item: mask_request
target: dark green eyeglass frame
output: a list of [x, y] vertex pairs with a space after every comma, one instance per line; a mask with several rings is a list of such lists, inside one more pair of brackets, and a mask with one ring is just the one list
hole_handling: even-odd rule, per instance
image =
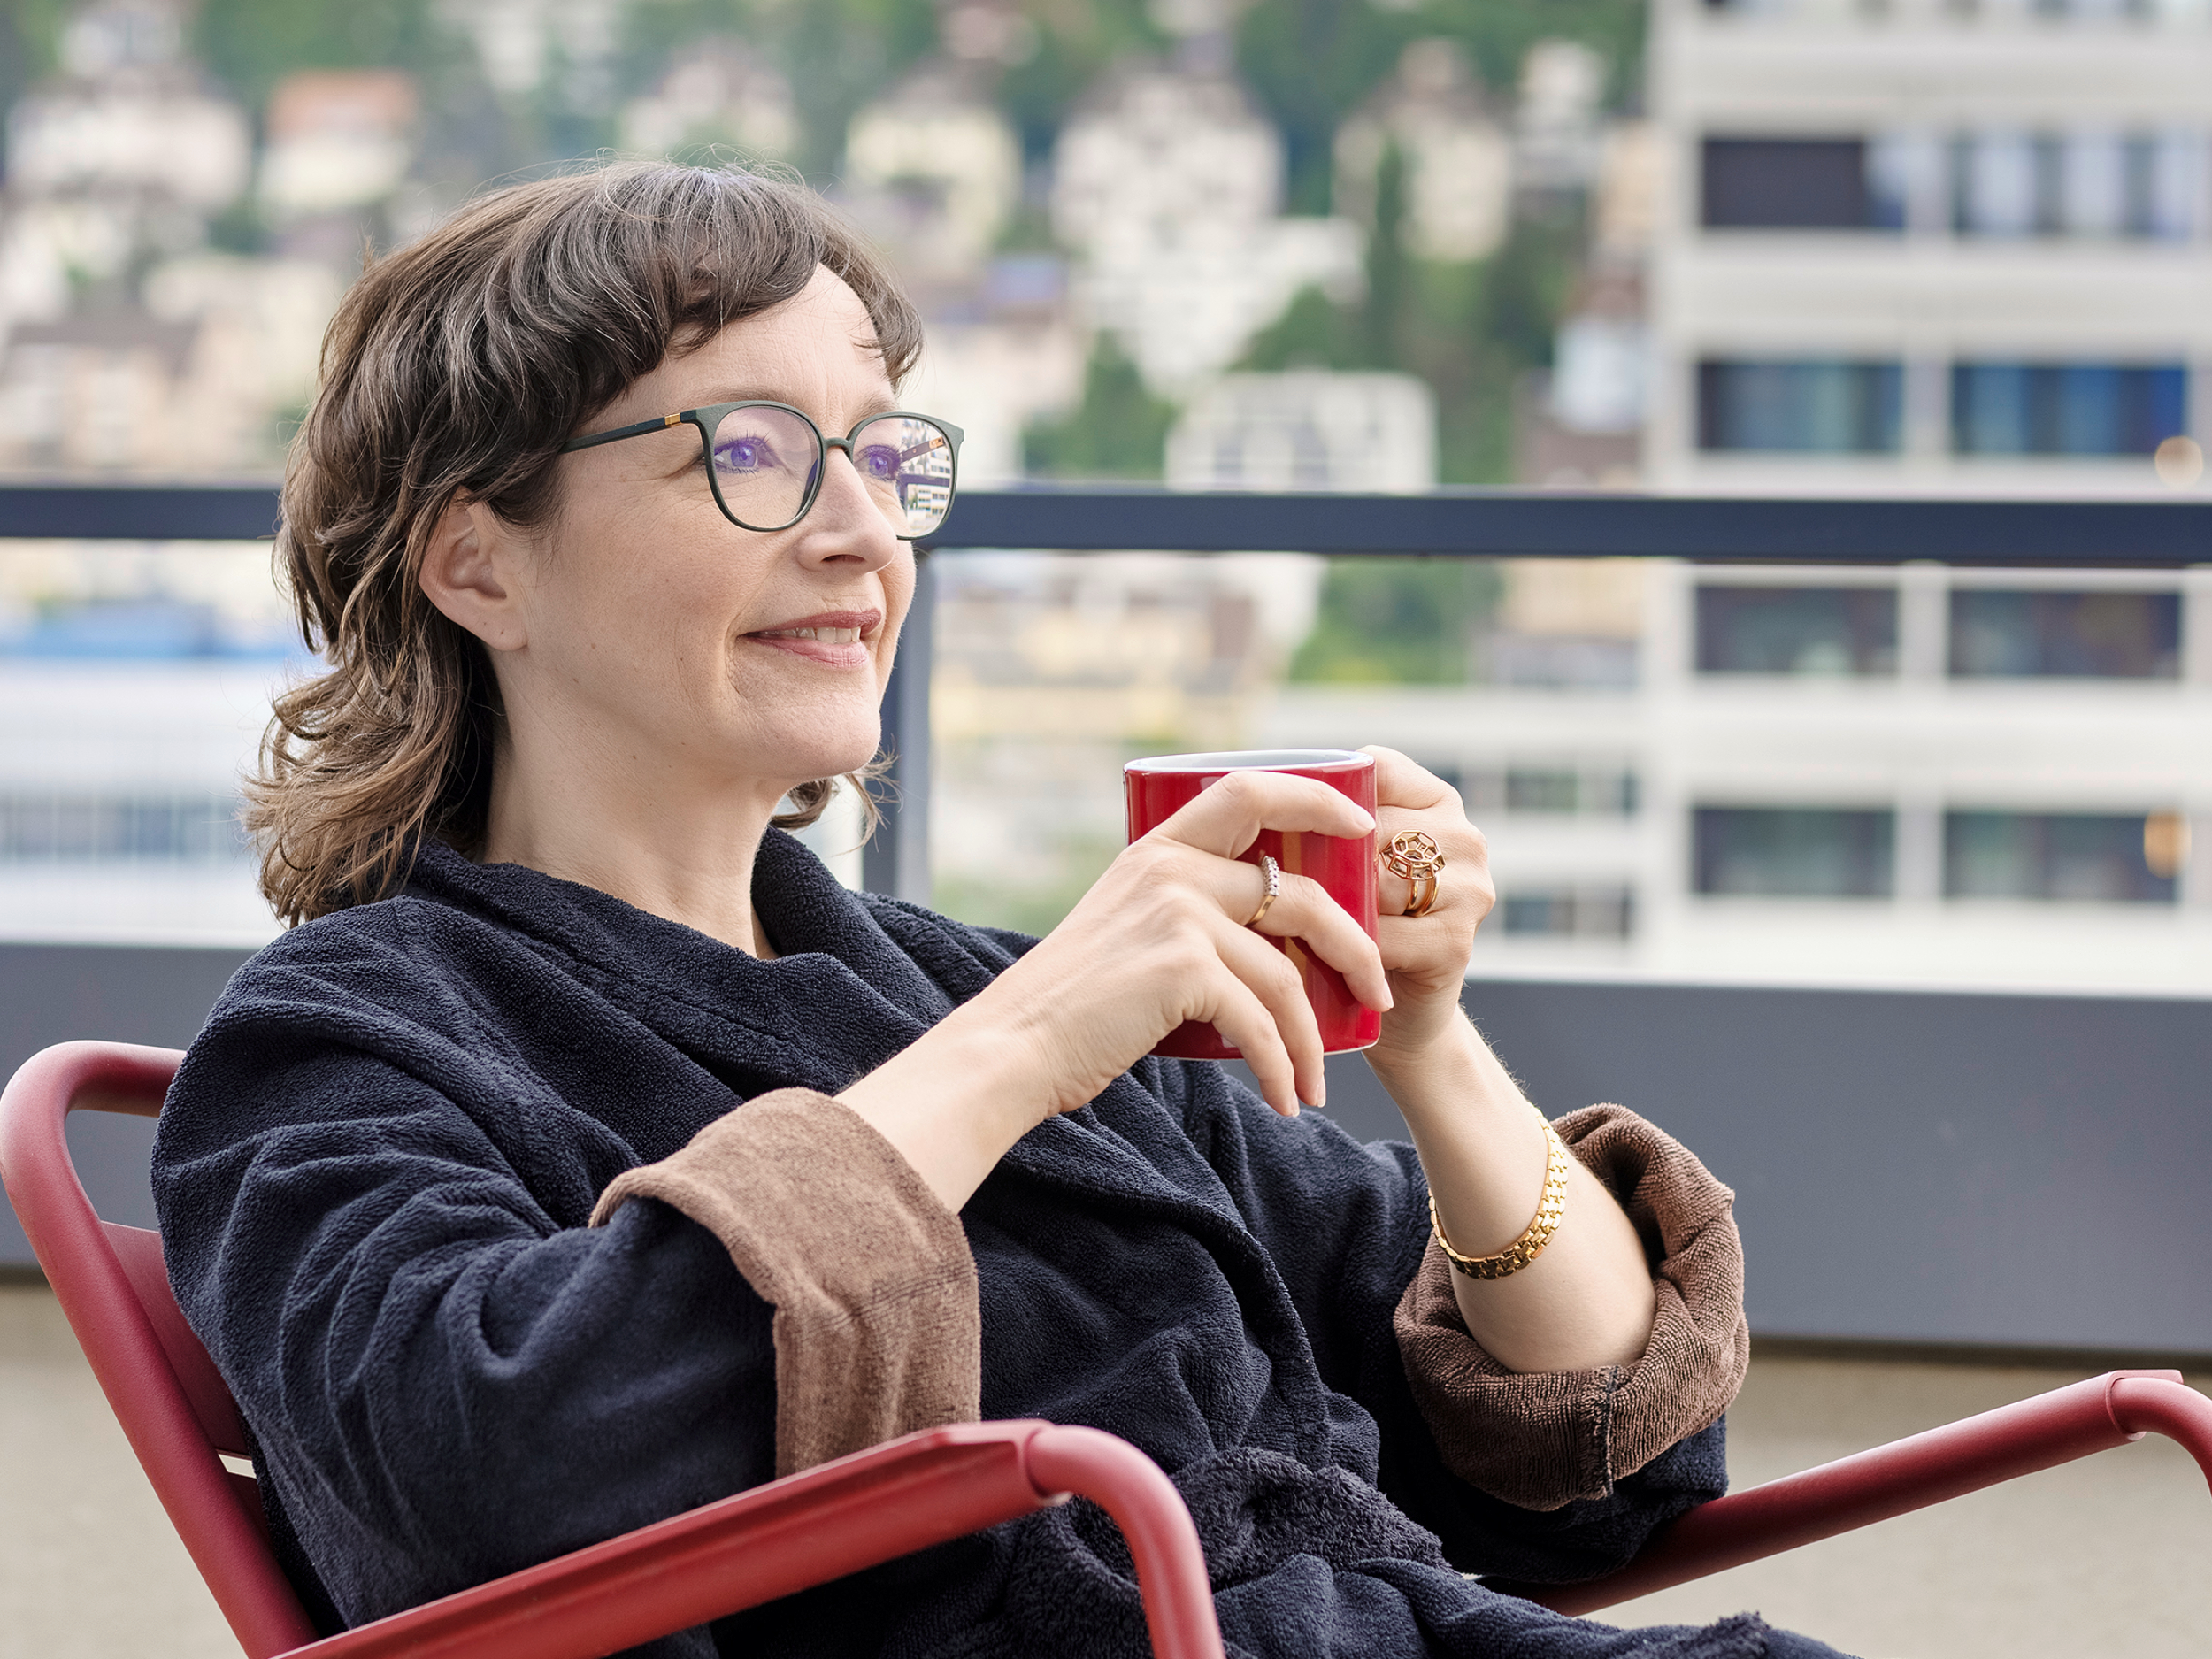
[[[951, 447], [952, 476], [947, 487], [947, 511], [956, 491], [959, 447], [965, 436], [961, 428], [941, 418], [902, 410], [888, 411], [864, 418], [842, 438], [829, 438], [803, 411], [773, 400], [749, 399], [703, 406], [572, 439], [563, 444], [561, 452], [575, 451], [689, 424], [700, 432], [707, 476], [718, 508], [733, 525], [762, 534], [789, 528], [805, 517], [818, 498], [826, 474], [828, 451], [841, 449], [852, 461], [854, 442], [860, 431], [877, 421], [902, 418], [926, 421], [946, 434]], [[750, 525], [733, 513], [723, 495], [712, 452], [714, 430], [731, 411], [753, 407], [773, 409], [797, 418], [814, 434], [821, 457], [797, 511], [781, 524]], [[900, 532], [894, 527], [899, 540], [913, 541], [934, 531]]]

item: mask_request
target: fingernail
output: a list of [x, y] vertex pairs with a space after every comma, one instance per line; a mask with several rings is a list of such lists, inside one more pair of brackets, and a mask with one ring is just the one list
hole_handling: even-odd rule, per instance
[[1282, 1114], [1287, 1118], [1294, 1118], [1299, 1115], [1301, 1109], [1299, 1103], [1294, 1102], [1288, 1109]]

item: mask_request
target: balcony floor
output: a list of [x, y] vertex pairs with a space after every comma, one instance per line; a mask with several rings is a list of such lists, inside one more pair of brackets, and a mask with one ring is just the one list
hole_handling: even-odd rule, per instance
[[[1700, 1621], [1750, 1607], [1868, 1659], [2050, 1658], [2126, 1652], [2133, 1659], [2180, 1659], [2212, 1650], [2212, 1499], [2187, 1456], [2164, 1440], [2155, 1440], [1610, 1611], [1609, 1623]], [[170, 1659], [233, 1659], [237, 1650], [139, 1471], [50, 1295], [42, 1286], [0, 1284], [0, 1655], [97, 1659], [121, 1653], [159, 1653]], [[1810, 1358], [1763, 1353], [1732, 1416], [1732, 1459], [1739, 1484], [1762, 1480], [2076, 1379], [2085, 1371]]]

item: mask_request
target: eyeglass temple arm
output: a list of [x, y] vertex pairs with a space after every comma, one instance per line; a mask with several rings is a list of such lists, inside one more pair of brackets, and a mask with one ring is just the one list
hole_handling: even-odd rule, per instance
[[570, 440], [563, 445], [561, 452], [578, 450], [674, 426], [683, 422], [682, 414], [669, 414], [603, 432]]

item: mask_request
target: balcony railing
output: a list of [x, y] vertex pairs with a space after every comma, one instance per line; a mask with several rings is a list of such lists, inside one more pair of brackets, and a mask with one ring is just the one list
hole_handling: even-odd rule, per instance
[[[1548, 1110], [1622, 1099], [1681, 1135], [1735, 1187], [1749, 1251], [1753, 1327], [1763, 1334], [1850, 1340], [2212, 1355], [2212, 1210], [2202, 1195], [2212, 1157], [2212, 1011], [2202, 999], [1798, 989], [1678, 983], [1555, 983], [1476, 977], [1468, 1002]], [[2166, 570], [2212, 565], [2212, 498], [2134, 501], [1696, 499], [1473, 490], [1399, 496], [1194, 495], [1146, 488], [1043, 488], [967, 493], [936, 542], [941, 549], [1241, 551], [1568, 558], [1623, 556], [1741, 563]], [[0, 1069], [65, 1036], [187, 1042], [241, 951], [0, 945]], [[0, 537], [166, 541], [266, 537], [277, 516], [273, 488], [66, 485], [0, 487]], [[899, 791], [864, 862], [866, 885], [887, 891], [926, 892], [931, 580], [926, 567], [885, 709]], [[1396, 1117], [1356, 1060], [1333, 1071], [1333, 1113], [1363, 1137], [1393, 1133]], [[125, 1136], [80, 1160], [124, 1219], [146, 1202], [131, 1187], [144, 1154]], [[28, 1259], [11, 1224], [0, 1228], [0, 1262]]]

